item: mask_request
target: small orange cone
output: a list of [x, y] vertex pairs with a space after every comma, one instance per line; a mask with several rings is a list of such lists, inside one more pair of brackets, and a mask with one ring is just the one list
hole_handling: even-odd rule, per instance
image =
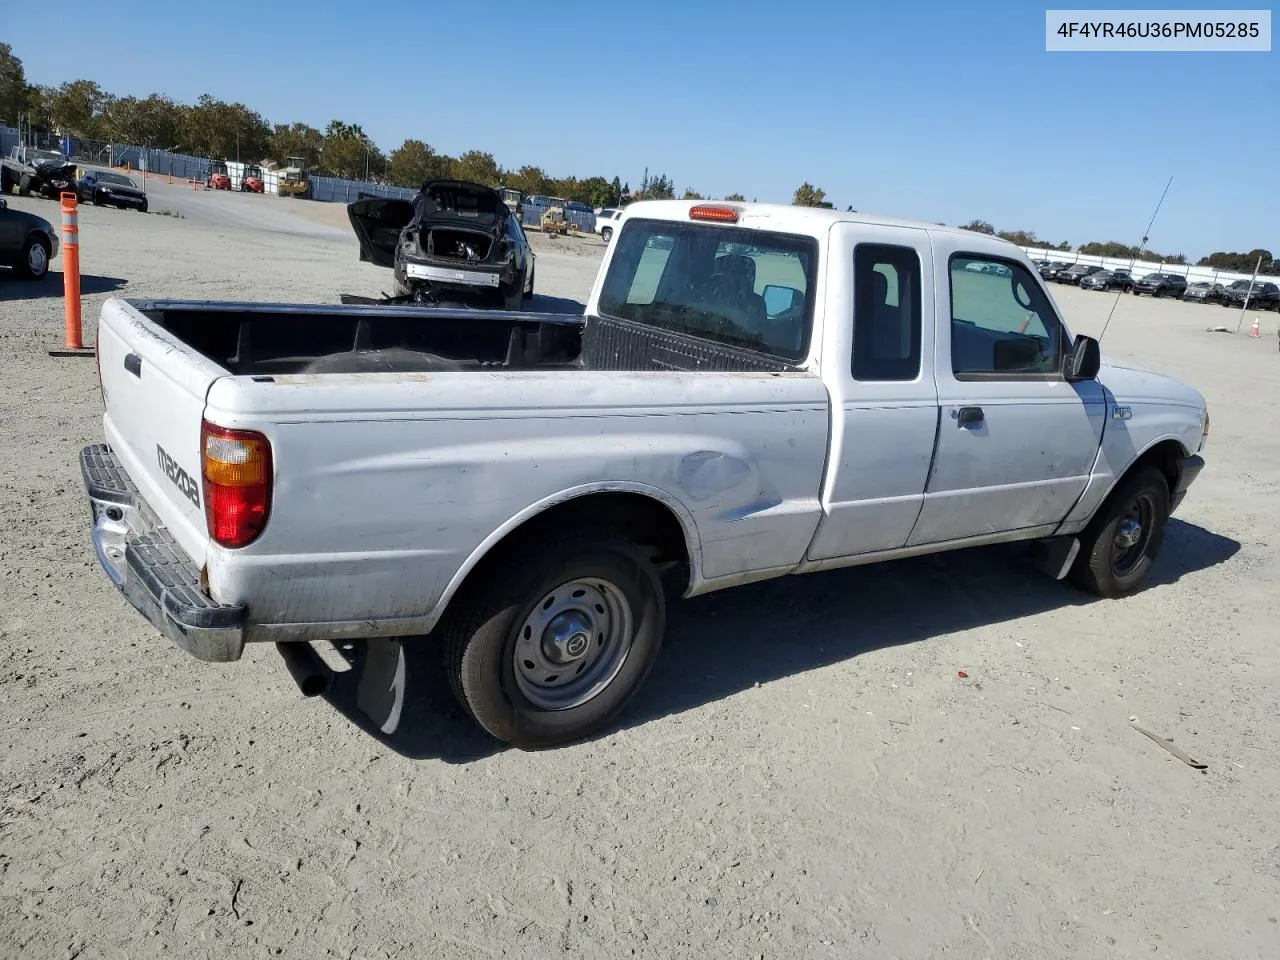
[[1260, 321], [1259, 317], [1255, 315], [1249, 336], [1253, 338], [1260, 338]]

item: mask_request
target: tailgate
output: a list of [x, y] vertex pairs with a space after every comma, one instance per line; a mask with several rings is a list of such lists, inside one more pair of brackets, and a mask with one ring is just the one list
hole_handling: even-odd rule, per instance
[[98, 328], [97, 347], [105, 402], [104, 427], [106, 439], [134, 481], [147, 505], [197, 566], [204, 566], [208, 536], [203, 507], [200, 438], [206, 396], [212, 383], [227, 372], [180, 341], [122, 299], [112, 298], [104, 303]]

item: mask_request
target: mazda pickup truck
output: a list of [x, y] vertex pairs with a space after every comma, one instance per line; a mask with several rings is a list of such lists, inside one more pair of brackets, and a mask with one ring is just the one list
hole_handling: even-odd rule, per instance
[[1168, 519], [1202, 468], [1209, 419], [1204, 398], [1188, 385], [1127, 364], [1102, 362], [1096, 339], [1071, 333], [1032, 263], [1014, 244], [968, 231], [824, 210], [756, 204], [641, 201], [626, 208], [581, 316], [439, 308], [108, 299], [101, 310], [97, 348], [106, 440], [81, 452], [99, 561], [127, 599], [171, 641], [203, 661], [237, 661], [247, 642], [274, 642], [305, 693], [315, 692], [312, 642], [404, 637], [438, 645], [456, 696], [483, 730], [526, 749], [561, 744], [599, 731], [640, 687], [660, 651], [668, 594], [690, 596], [772, 578], [999, 542], [1028, 541], [1040, 568], [1101, 597], [1137, 590], [1157, 559]]

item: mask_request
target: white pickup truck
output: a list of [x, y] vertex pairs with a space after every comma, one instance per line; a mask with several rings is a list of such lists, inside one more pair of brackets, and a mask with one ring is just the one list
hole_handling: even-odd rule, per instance
[[1035, 541], [1041, 567], [1103, 597], [1134, 591], [1157, 556], [1168, 517], [1199, 472], [1210, 420], [1200, 393], [1163, 375], [1101, 361], [1096, 340], [1070, 334], [1034, 266], [1013, 244], [972, 232], [830, 211], [771, 205], [653, 201], [628, 206], [581, 317], [427, 308], [109, 299], [102, 309], [97, 346], [106, 442], [81, 454], [100, 562], [125, 595], [170, 640], [204, 661], [236, 661], [246, 641], [275, 641], [304, 693], [318, 692], [321, 661], [306, 641], [422, 636], [439, 641], [459, 701], [492, 736], [524, 748], [579, 739], [607, 724], [649, 674], [664, 635], [664, 575], [685, 597], [770, 578], [997, 542]]

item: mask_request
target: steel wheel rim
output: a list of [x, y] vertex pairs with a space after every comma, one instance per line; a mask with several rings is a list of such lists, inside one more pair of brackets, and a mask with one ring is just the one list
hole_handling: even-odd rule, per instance
[[1156, 510], [1151, 494], [1141, 493], [1131, 501], [1117, 524], [1112, 546], [1113, 571], [1118, 576], [1125, 576], [1133, 572], [1145, 555], [1151, 536]]
[[31, 272], [38, 275], [43, 273], [47, 265], [47, 258], [43, 246], [38, 243], [33, 243], [28, 254], [28, 265]]
[[632, 646], [633, 616], [630, 604], [620, 587], [600, 578], [581, 578], [564, 583], [544, 595], [518, 626], [512, 664], [517, 688], [530, 703], [541, 709], [553, 711], [575, 708], [594, 698], [612, 682], [625, 662]]

